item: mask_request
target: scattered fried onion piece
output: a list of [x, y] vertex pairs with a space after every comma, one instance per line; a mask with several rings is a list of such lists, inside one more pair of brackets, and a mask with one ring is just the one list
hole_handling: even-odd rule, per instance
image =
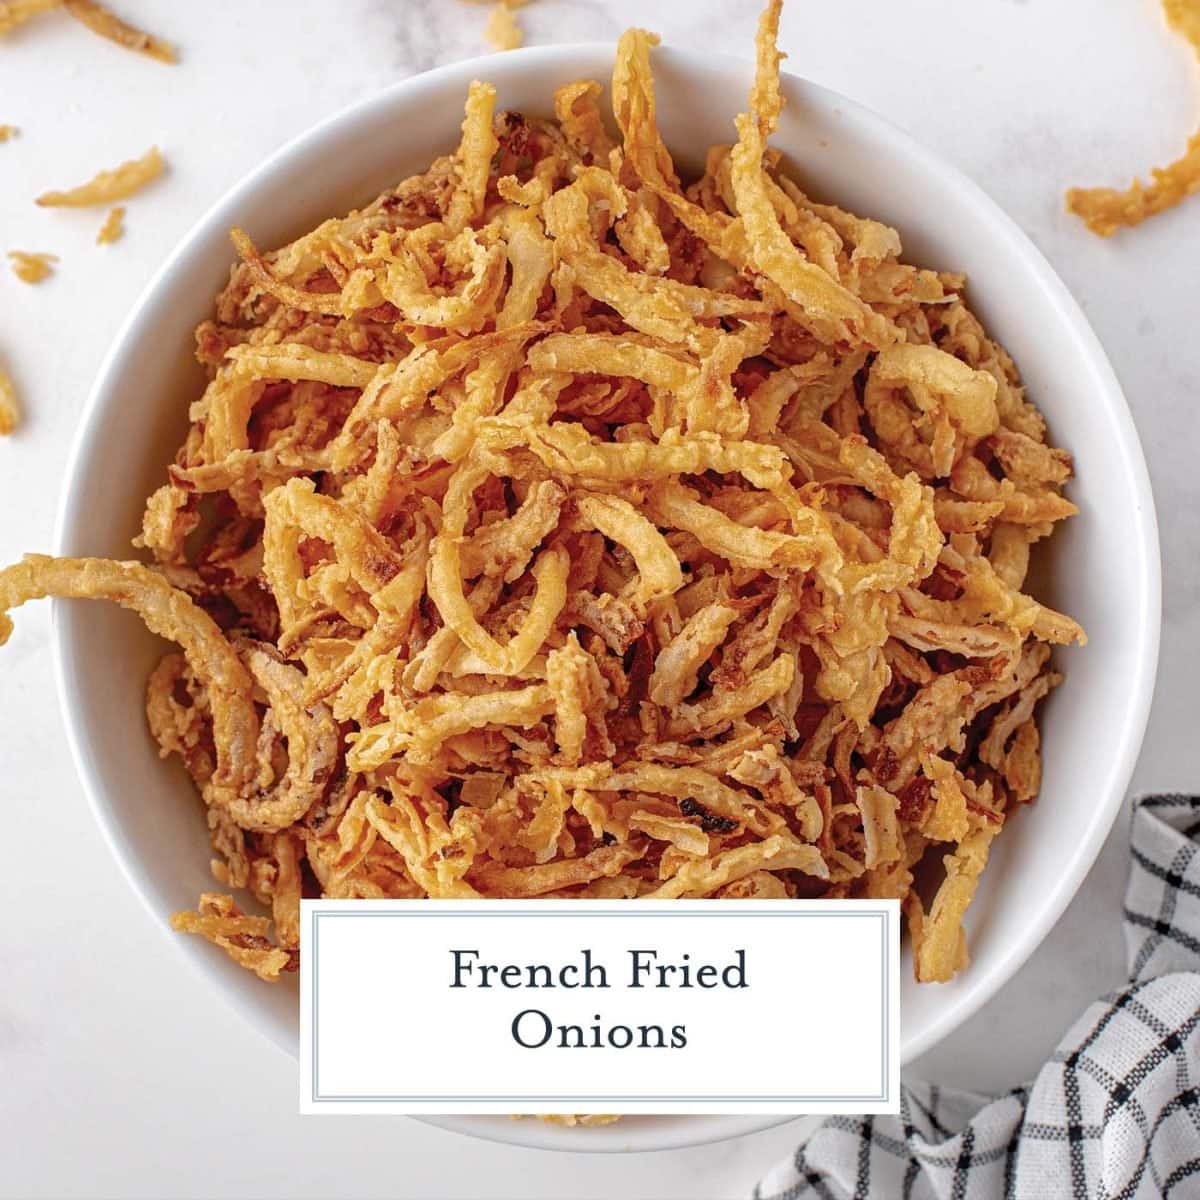
[[490, 9], [484, 31], [484, 39], [495, 51], [503, 51], [515, 49], [521, 46], [524, 40], [522, 30], [516, 19], [514, 10], [519, 6], [516, 0], [499, 0]]
[[[1066, 194], [1066, 208], [1084, 220], [1090, 230], [1100, 236], [1109, 238], [1121, 228], [1135, 226], [1147, 219], [1176, 206], [1184, 199], [1200, 190], [1200, 130], [1189, 138], [1184, 154], [1164, 168], [1151, 168], [1151, 181], [1147, 184], [1136, 178], [1126, 191], [1107, 187], [1071, 188]], [[1200, 60], [1200, 9], [1195, 0], [1163, 0], [1164, 13], [1169, 26], [1188, 41]]]
[[40, 252], [9, 251], [8, 256], [11, 261], [13, 273], [23, 282], [29, 284], [37, 284], [53, 273], [53, 264], [58, 261], [56, 255]]
[[8, 436], [13, 433], [19, 421], [19, 409], [17, 404], [16, 389], [11, 378], [4, 369], [0, 366], [0, 436]]
[[64, 6], [71, 16], [99, 35], [123, 47], [143, 54], [164, 63], [173, 64], [179, 60], [174, 47], [154, 36], [126, 23], [104, 5], [94, 0], [64, 0]]
[[0, 36], [4, 35], [38, 15], [61, 7], [64, 0], [8, 0], [0, 5]]
[[124, 225], [125, 207], [117, 206], [110, 210], [97, 235], [97, 244], [110, 244], [120, 239], [124, 232]]
[[126, 198], [156, 179], [164, 170], [164, 161], [157, 147], [153, 147], [140, 158], [123, 163], [114, 169], [99, 172], [92, 180], [69, 190], [45, 192], [35, 202], [42, 206], [82, 207], [108, 205]]

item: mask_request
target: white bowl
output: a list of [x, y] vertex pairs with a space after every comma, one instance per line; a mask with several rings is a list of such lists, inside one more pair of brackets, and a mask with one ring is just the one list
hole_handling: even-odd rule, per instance
[[[910, 261], [968, 272], [971, 302], [991, 332], [1012, 352], [1057, 441], [1075, 454], [1079, 475], [1070, 492], [1082, 512], [1056, 535], [1040, 565], [1039, 594], [1083, 622], [1091, 644], [1062, 654], [1067, 682], [1052, 695], [1044, 714], [1045, 771], [1041, 799], [1009, 822], [967, 918], [974, 961], [952, 984], [917, 987], [906, 970], [902, 993], [903, 1060], [927, 1050], [981, 1006], [1022, 964], [1057, 920], [1088, 870], [1117, 812], [1143, 735], [1155, 673], [1160, 617], [1160, 569], [1152, 498], [1139, 441], [1117, 381], [1079, 306], [1024, 234], [978, 187], [882, 119], [841, 96], [785, 75], [786, 108], [775, 143], [787, 152], [808, 191], [898, 227]], [[60, 513], [58, 553], [128, 556], [145, 497], [163, 478], [203, 379], [192, 357], [192, 329], [208, 314], [233, 258], [226, 230], [242, 224], [259, 245], [276, 245], [371, 197], [455, 145], [466, 86], [476, 76], [496, 83], [501, 106], [547, 115], [554, 87], [582, 77], [608, 80], [614, 55], [609, 44], [530, 49], [462, 63], [407, 80], [339, 114], [279, 151], [210, 211], [159, 271], [122, 329], [97, 378], [74, 446]], [[144, 725], [143, 680], [163, 648], [133, 617], [109, 605], [55, 602], [56, 664], [70, 742], [95, 813], [132, 885], [182, 954], [265, 1034], [292, 1055], [297, 1052], [297, 993], [292, 983], [266, 986], [200, 940], [169, 933], [166, 917], [212, 886], [202, 812], [181, 767], [161, 763]], [[653, 56], [664, 139], [686, 169], [696, 169], [708, 145], [732, 140], [732, 116], [744, 108], [752, 68], [745, 62], [664, 48]], [[572, 1129], [494, 1118], [459, 1118], [438, 1123], [499, 1141], [576, 1150], [652, 1149], [714, 1140], [777, 1124], [779, 1117], [632, 1118], [608, 1127]]]

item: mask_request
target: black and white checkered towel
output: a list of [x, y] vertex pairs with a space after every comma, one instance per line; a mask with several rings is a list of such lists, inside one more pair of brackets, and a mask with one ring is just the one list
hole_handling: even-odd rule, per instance
[[899, 1117], [833, 1117], [825, 1121], [788, 1162], [778, 1165], [755, 1190], [756, 1200], [854, 1200], [870, 1198], [929, 1200], [1078, 1200], [1200, 1197], [1200, 796], [1168, 795], [1144, 798], [1135, 809], [1132, 830], [1132, 865], [1123, 917], [1130, 976], [1129, 986], [1091, 1005], [1070, 1030], [1032, 1084], [995, 1100], [915, 1082], [904, 1086]]

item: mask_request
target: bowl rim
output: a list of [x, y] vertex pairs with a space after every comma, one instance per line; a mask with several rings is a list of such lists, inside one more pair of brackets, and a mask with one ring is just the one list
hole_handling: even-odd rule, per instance
[[[1115, 426], [1122, 465], [1139, 503], [1134, 515], [1138, 530], [1131, 608], [1137, 615], [1135, 672], [1126, 682], [1126, 720], [1114, 757], [1115, 768], [1107, 792], [1076, 844], [1067, 870], [1060, 874], [1020, 939], [994, 955], [986, 970], [977, 968], [967, 992], [953, 996], [935, 1021], [904, 1047], [903, 1063], [932, 1048], [983, 1006], [1015, 975], [1057, 922], [1093, 864], [1120, 809], [1143, 741], [1153, 696], [1161, 628], [1161, 564], [1154, 499], [1140, 439], [1118, 378], [1078, 303], [1033, 241], [980, 185], [901, 128], [858, 101], [787, 71], [787, 84], [817, 98], [874, 136], [886, 139], [942, 187], [953, 189], [986, 218], [1006, 253], [1018, 257], [1075, 338], [1094, 375], [1099, 396]], [[498, 84], [572, 57], [591, 55], [611, 64], [615, 46], [608, 42], [576, 42], [477, 56], [416, 74], [352, 102], [285, 142], [208, 206], [154, 272], [117, 331], [97, 371], [72, 441], [63, 477], [54, 532], [55, 554], [66, 554], [81, 511], [83, 467], [91, 453], [107, 395], [123, 374], [123, 362], [165, 284], [217, 227], [229, 228], [237, 209], [290, 160], [332, 135], [347, 135], [374, 111], [420, 101], [421, 91], [452, 79], [491, 78]], [[430, 1124], [506, 1144], [566, 1151], [645, 1151], [709, 1143], [775, 1127], [793, 1116], [724, 1116], [627, 1119], [615, 1126], [574, 1129], [485, 1117], [419, 1117]], [[265, 1026], [255, 1006], [225, 987], [208, 957], [187, 953], [156, 908], [142, 875], [138, 853], [120, 835], [101, 778], [92, 770], [86, 726], [72, 688], [72, 644], [63, 601], [53, 599], [51, 628], [54, 673], [70, 750], [93, 817], [127, 881], [149, 915], [176, 948], [266, 1038], [293, 1055], [298, 1052]], [[655, 55], [694, 76], [749, 67], [739, 56], [664, 46]]]

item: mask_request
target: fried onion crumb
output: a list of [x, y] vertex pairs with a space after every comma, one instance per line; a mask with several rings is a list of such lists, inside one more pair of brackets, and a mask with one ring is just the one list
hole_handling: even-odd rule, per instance
[[58, 261], [55, 255], [43, 252], [27, 252], [15, 250], [7, 252], [13, 273], [21, 281], [28, 284], [37, 284], [53, 273], [53, 264]]
[[97, 244], [110, 244], [120, 239], [124, 233], [124, 225], [125, 207], [117, 206], [109, 211], [103, 224], [97, 234]]

